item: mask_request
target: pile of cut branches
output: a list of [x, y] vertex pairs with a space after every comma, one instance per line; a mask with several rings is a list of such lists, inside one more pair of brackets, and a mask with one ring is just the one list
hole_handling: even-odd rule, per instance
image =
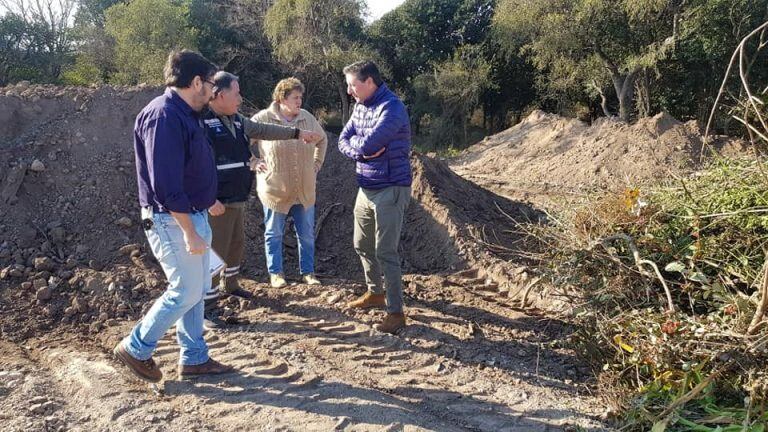
[[582, 303], [573, 311], [580, 328], [571, 341], [593, 365], [609, 400], [616, 402], [615, 410], [625, 413], [627, 430], [647, 430], [655, 425], [658, 430], [713, 430], [730, 425], [740, 430], [760, 430], [768, 421], [768, 413], [764, 408], [768, 379], [768, 330], [763, 315], [767, 268], [763, 265], [768, 242], [768, 168], [756, 160], [718, 160], [696, 175], [645, 191], [634, 189], [598, 198], [555, 218], [556, 225], [538, 228], [538, 235], [549, 247], [545, 272], [553, 285], [564, 289], [564, 294], [577, 297]]

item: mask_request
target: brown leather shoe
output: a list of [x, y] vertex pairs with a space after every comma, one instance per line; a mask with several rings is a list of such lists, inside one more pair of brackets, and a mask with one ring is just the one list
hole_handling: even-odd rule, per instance
[[369, 291], [357, 299], [346, 304], [348, 308], [362, 308], [385, 307], [386, 305], [386, 299], [384, 294], [376, 294], [370, 291]]
[[208, 362], [198, 365], [180, 365], [178, 370], [179, 378], [204, 375], [214, 375], [230, 373], [236, 370], [232, 367], [221, 363], [209, 358]]
[[379, 324], [374, 327], [379, 331], [392, 334], [395, 334], [406, 326], [406, 319], [404, 313], [388, 313], [383, 321]]
[[134, 374], [141, 379], [154, 383], [159, 382], [162, 378], [162, 373], [152, 358], [143, 361], [135, 358], [127, 352], [123, 346], [122, 341], [114, 348], [113, 352], [114, 356]]

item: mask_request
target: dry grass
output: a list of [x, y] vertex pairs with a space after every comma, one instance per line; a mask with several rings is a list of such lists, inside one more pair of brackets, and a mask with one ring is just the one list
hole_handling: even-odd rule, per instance
[[[666, 430], [709, 430], [714, 413], [721, 413], [720, 421], [749, 430], [768, 421], [768, 414], [763, 408], [768, 357], [768, 326], [763, 326], [751, 335], [748, 331], [758, 306], [765, 244], [768, 235], [768, 184], [762, 175], [761, 161], [720, 160], [694, 177], [648, 191], [631, 190], [592, 199], [586, 204], [554, 217], [556, 225], [534, 229], [543, 244], [549, 244], [549, 252], [539, 258], [549, 264], [542, 269], [549, 281], [581, 299], [573, 314], [581, 326], [571, 342], [593, 363], [604, 396], [624, 418], [625, 430], [648, 430], [653, 424], [666, 422]], [[651, 271], [651, 265], [659, 267], [659, 272]]]

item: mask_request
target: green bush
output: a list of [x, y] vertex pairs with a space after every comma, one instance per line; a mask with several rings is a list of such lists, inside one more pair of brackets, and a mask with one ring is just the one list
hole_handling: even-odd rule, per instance
[[86, 86], [95, 83], [102, 83], [102, 71], [91, 59], [83, 55], [78, 55], [74, 64], [64, 69], [62, 73], [62, 81], [64, 85]]
[[105, 13], [105, 30], [115, 41], [115, 66], [117, 71], [112, 77], [112, 81], [121, 84], [136, 84], [142, 82], [160, 84], [163, 80], [163, 68], [170, 51], [182, 49], [197, 49], [197, 31], [189, 26], [189, 3], [185, 1], [177, 3], [164, 0], [136, 0], [129, 3], [119, 3], [107, 9]]
[[[580, 327], [570, 342], [593, 364], [603, 386], [624, 416], [626, 430], [650, 430], [711, 431], [739, 430], [762, 431], [768, 419], [764, 405], [768, 380], [766, 373], [768, 331], [764, 328], [755, 337], [745, 334], [755, 312], [768, 231], [768, 167], [759, 161], [720, 159], [698, 174], [647, 190], [629, 189], [620, 194], [592, 198], [587, 204], [557, 218], [561, 224], [543, 229], [542, 235], [553, 246], [545, 272], [555, 284], [577, 291], [584, 303], [573, 312]], [[679, 403], [666, 413], [666, 407]], [[690, 393], [690, 401], [681, 398]]]

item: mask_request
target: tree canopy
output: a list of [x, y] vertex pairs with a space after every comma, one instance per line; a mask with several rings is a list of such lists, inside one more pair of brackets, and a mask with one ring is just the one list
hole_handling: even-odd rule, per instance
[[162, 83], [162, 68], [171, 50], [184, 48], [197, 49], [197, 32], [188, 25], [189, 3], [174, 4], [165, 0], [134, 0], [127, 4], [119, 3], [107, 9], [105, 15], [105, 30], [115, 41], [115, 63], [116, 71], [113, 77], [114, 82], [133, 84], [141, 82]]
[[[403, 97], [411, 113], [414, 129], [436, 146], [463, 146], [474, 138], [473, 132], [486, 134], [509, 126], [534, 107], [587, 119], [608, 115], [629, 121], [665, 110], [682, 119], [704, 119], [717, 91], [731, 53], [741, 37], [768, 18], [768, 0], [408, 0], [371, 24], [364, 22], [365, 0], [63, 0], [0, 0], [5, 12], [0, 18], [0, 86], [22, 80], [69, 84], [161, 82], [161, 69], [171, 48], [195, 48], [227, 70], [240, 75], [244, 95], [254, 108], [266, 106], [277, 79], [293, 75], [305, 81], [307, 108], [348, 116], [350, 105], [341, 71], [345, 65], [365, 57], [376, 60], [388, 84]], [[760, 80], [768, 76], [768, 64], [752, 61], [748, 72]], [[55, 1], [67, 6], [57, 14], [44, 14], [45, 5]], [[756, 41], [749, 48], [751, 53], [757, 49]]]

